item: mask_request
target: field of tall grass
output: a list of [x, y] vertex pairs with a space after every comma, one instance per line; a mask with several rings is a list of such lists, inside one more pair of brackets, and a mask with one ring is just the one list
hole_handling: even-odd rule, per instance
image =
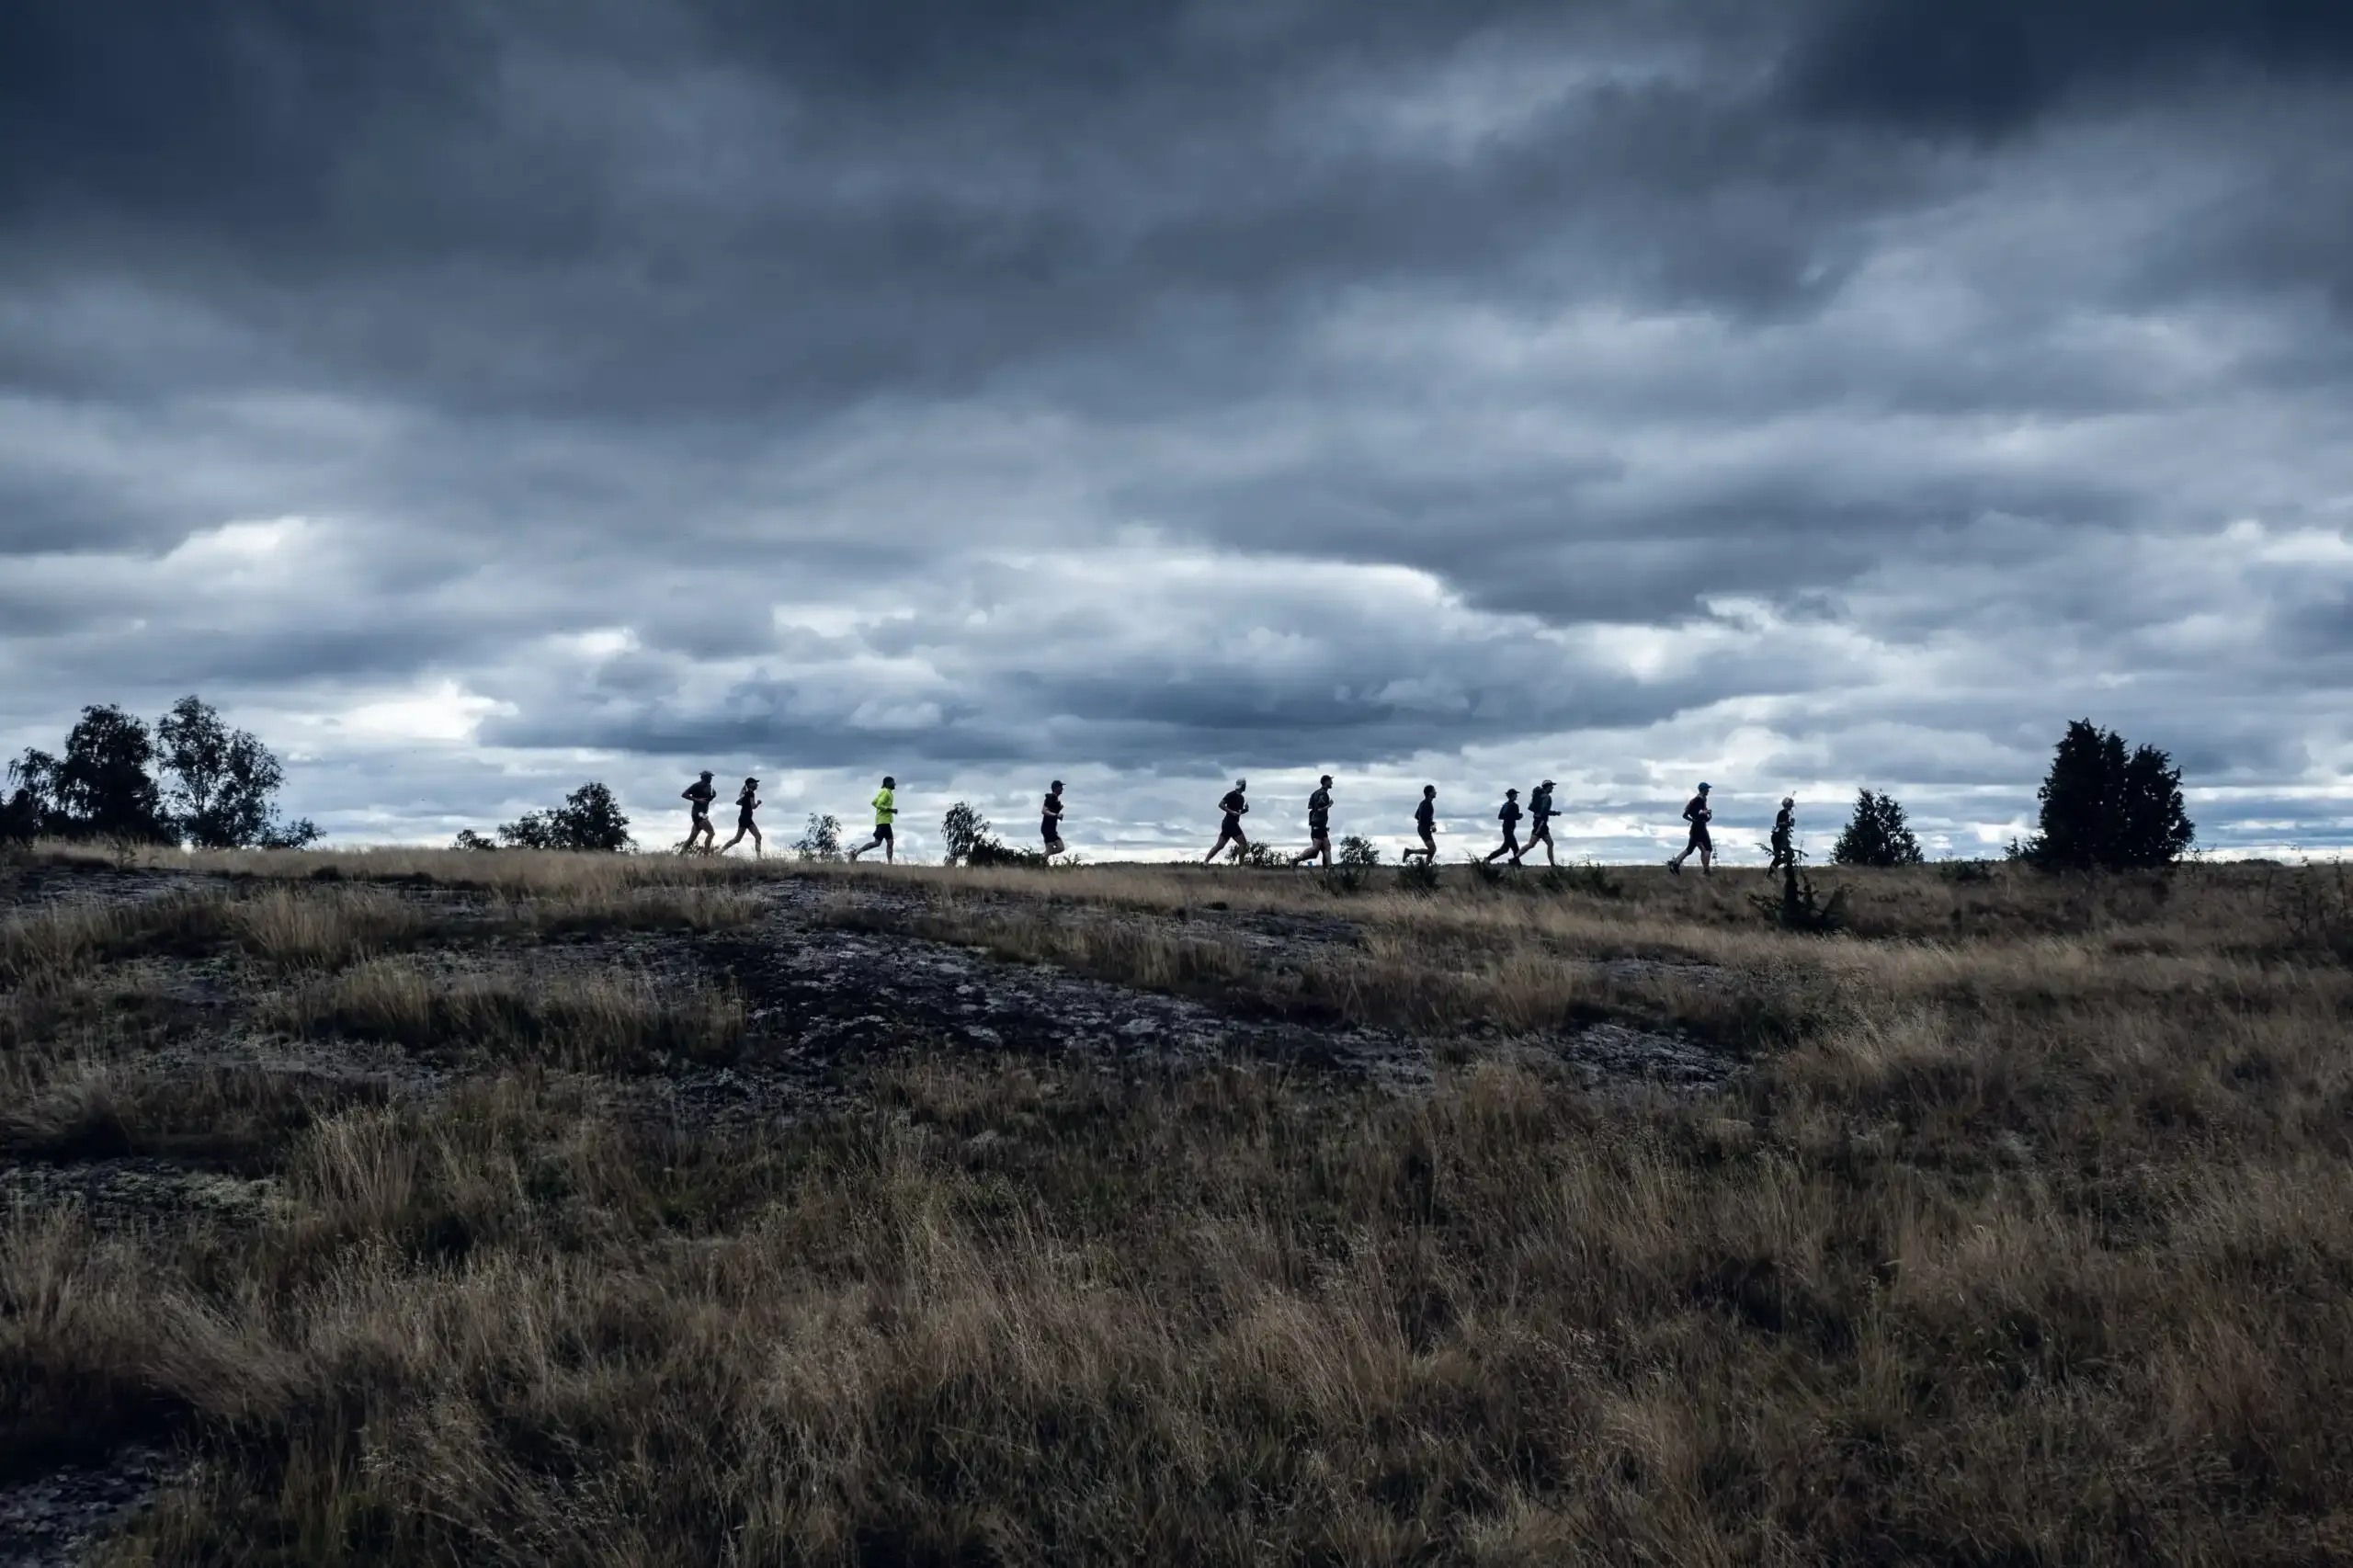
[[[0, 1218], [0, 1478], [163, 1435], [189, 1458], [186, 1479], [106, 1550], [118, 1563], [2272, 1562], [2353, 1561], [2353, 915], [2334, 869], [2189, 868], [2164, 876], [2063, 881], [2005, 869], [1842, 874], [1854, 927], [1830, 938], [1778, 930], [1750, 901], [1759, 878], [1373, 881], [1350, 894], [1302, 876], [1147, 868], [967, 871], [425, 852], [199, 858], [239, 878], [130, 908], [20, 911], [0, 931], [7, 1064], [0, 1152], [63, 1159], [95, 1094], [119, 1142], [219, 1125], [199, 1157], [269, 1176], [278, 1199], [252, 1221], [101, 1227], [66, 1203]], [[651, 1051], [723, 1062], [743, 1025], [726, 997], [613, 979], [436, 981], [408, 949], [625, 930], [685, 944], [754, 923], [767, 883], [822, 878], [807, 916], [1321, 1021], [1543, 1037], [1602, 1018], [1691, 1030], [1739, 1050], [1745, 1071], [1705, 1095], [1591, 1091], [1534, 1053], [1458, 1057], [1426, 1092], [1323, 1080], [1238, 1060], [1205, 1072], [1133, 1071], [948, 1042], [897, 1051], [844, 1099], [755, 1131], [652, 1126], [618, 1111], [614, 1085]], [[239, 976], [248, 1028], [283, 1038], [470, 1043], [480, 1068], [438, 1096], [349, 1096], [137, 1076], [171, 1017], [136, 1015], [131, 968], [176, 955]], [[489, 913], [472, 926], [404, 902], [404, 881], [476, 890]]]

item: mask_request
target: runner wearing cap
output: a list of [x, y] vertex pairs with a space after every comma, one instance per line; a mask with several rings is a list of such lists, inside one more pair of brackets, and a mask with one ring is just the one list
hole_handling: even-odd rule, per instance
[[1506, 790], [1506, 797], [1498, 814], [1503, 838], [1502, 844], [1483, 858], [1485, 863], [1491, 863], [1499, 857], [1509, 855], [1513, 865], [1519, 863], [1520, 849], [1517, 838], [1518, 825], [1523, 813], [1518, 800], [1518, 790], [1515, 787]]
[[1332, 865], [1329, 828], [1332, 775], [1321, 776], [1319, 787], [1311, 794], [1308, 802], [1308, 824], [1312, 846], [1292, 858], [1291, 865], [1297, 867], [1320, 856], [1327, 871]]
[[1205, 865], [1213, 862], [1229, 843], [1234, 845], [1233, 853], [1237, 857], [1247, 852], [1248, 845], [1240, 819], [1249, 809], [1245, 794], [1246, 779], [1237, 778], [1233, 787], [1220, 800], [1219, 809], [1222, 813], [1222, 824], [1217, 842], [1203, 861]]
[[895, 778], [887, 775], [872, 801], [875, 817], [875, 824], [870, 841], [849, 851], [847, 858], [855, 862], [861, 854], [878, 846], [884, 848], [887, 864], [894, 859], [893, 821], [895, 814]]
[[1063, 852], [1065, 847], [1059, 832], [1059, 824], [1064, 810], [1062, 797], [1064, 787], [1063, 780], [1053, 780], [1043, 801], [1041, 810], [1041, 834], [1044, 854], [1049, 860], [1054, 856]]
[[684, 854], [694, 852], [700, 838], [702, 849], [710, 850], [716, 833], [709, 818], [709, 809], [716, 797], [712, 770], [701, 770], [697, 782], [682, 792], [682, 798], [690, 802], [690, 832], [679, 853]]
[[1527, 844], [1514, 858], [1515, 865], [1528, 853], [1532, 852], [1540, 843], [1543, 846], [1549, 868], [1556, 866], [1549, 822], [1556, 813], [1552, 800], [1556, 781], [1547, 778], [1531, 793], [1528, 807], [1531, 826]]
[[757, 795], [758, 779], [755, 777], [746, 777], [737, 798], [738, 816], [736, 832], [726, 845], [720, 846], [719, 853], [722, 854], [731, 849], [748, 834], [754, 842], [756, 859], [762, 857], [764, 841], [753, 817], [760, 803]]
[[1709, 799], [1711, 785], [1703, 781], [1698, 787], [1698, 791], [1685, 808], [1683, 817], [1690, 826], [1686, 847], [1666, 863], [1671, 873], [1679, 875], [1684, 859], [1696, 850], [1700, 855], [1703, 875], [1711, 875], [1712, 846], [1708, 825], [1711, 813]]

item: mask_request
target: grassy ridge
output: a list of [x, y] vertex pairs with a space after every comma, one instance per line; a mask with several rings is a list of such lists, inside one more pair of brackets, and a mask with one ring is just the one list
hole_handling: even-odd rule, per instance
[[[208, 1462], [115, 1551], [121, 1562], [2324, 1562], [2353, 1554], [2353, 989], [2325, 907], [2256, 872], [2187, 870], [2168, 883], [1853, 878], [1867, 938], [1821, 942], [1765, 928], [1729, 889], [1629, 875], [1620, 899], [1467, 888], [1332, 900], [1298, 880], [1119, 870], [845, 878], [835, 917], [920, 929], [1147, 985], [1280, 994], [1318, 963], [1404, 971], [1389, 1021], [1492, 1015], [1561, 971], [1574, 1006], [1631, 1017], [1674, 995], [1600, 985], [1587, 967], [1626, 956], [1714, 966], [1717, 994], [1796, 997], [1743, 1078], [1699, 1101], [1597, 1101], [1545, 1072], [1487, 1062], [1444, 1071], [1427, 1096], [1316, 1088], [1241, 1067], [1168, 1078], [941, 1050], [902, 1056], [850, 1105], [758, 1136], [692, 1136], [617, 1116], [603, 1078], [537, 1065], [630, 1069], [641, 1028], [668, 1028], [718, 1060], [731, 1037], [682, 992], [646, 992], [604, 1018], [551, 1012], [502, 980], [483, 1009], [375, 952], [290, 973], [258, 947], [234, 949], [294, 1027], [461, 1040], [499, 1065], [435, 1102], [306, 1103], [254, 1119], [246, 1158], [278, 1174], [283, 1200], [246, 1230], [100, 1235], [64, 1210], [0, 1220], [0, 1465], [171, 1423]], [[55, 1090], [91, 1040], [71, 1017], [10, 1045], [17, 1084]], [[1233, 915], [1345, 916], [1361, 948], [1244, 940]], [[70, 984], [100, 986], [124, 949], [93, 943]], [[551, 866], [522, 901], [578, 896]], [[169, 1103], [117, 1096], [129, 1132]], [[289, 881], [300, 900], [350, 891]]]

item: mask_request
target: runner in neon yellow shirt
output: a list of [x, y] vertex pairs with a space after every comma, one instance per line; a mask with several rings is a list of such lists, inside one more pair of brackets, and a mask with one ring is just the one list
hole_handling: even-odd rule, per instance
[[895, 812], [895, 778], [886, 775], [872, 802], [876, 818], [872, 840], [851, 850], [847, 858], [855, 862], [861, 854], [879, 846], [885, 850], [886, 863], [894, 860], [893, 823]]

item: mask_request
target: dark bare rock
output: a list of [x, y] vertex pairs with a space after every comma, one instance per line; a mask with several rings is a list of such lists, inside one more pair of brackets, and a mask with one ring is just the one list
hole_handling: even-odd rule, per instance
[[[1131, 1070], [1178, 1072], [1226, 1062], [1249, 1061], [1347, 1074], [1399, 1090], [1426, 1085], [1442, 1056], [1498, 1048], [1524, 1061], [1552, 1062], [1592, 1082], [1622, 1076], [1673, 1089], [1702, 1088], [1730, 1077], [1739, 1063], [1722, 1051], [1679, 1034], [1601, 1022], [1559, 1037], [1506, 1037], [1490, 1030], [1454, 1039], [1432, 1039], [1388, 1030], [1267, 1018], [1244, 997], [1231, 1009], [1203, 999], [1131, 988], [1043, 964], [1002, 960], [979, 949], [905, 935], [842, 929], [823, 923], [815, 900], [798, 887], [757, 926], [701, 940], [699, 951], [715, 977], [745, 996], [752, 1026], [746, 1068], [807, 1081], [916, 1043], [990, 1053], [1040, 1053]], [[1347, 923], [1309, 916], [1306, 939], [1336, 945], [1355, 939]], [[1274, 947], [1273, 923], [1254, 916], [1253, 937]], [[746, 1074], [738, 1074], [733, 1088], [750, 1096]]]
[[0, 1568], [69, 1568], [110, 1533], [123, 1526], [179, 1474], [178, 1461], [165, 1449], [143, 1446], [125, 1449], [100, 1464], [68, 1466], [30, 1478], [0, 1483]]
[[256, 1223], [264, 1217], [277, 1187], [273, 1181], [186, 1167], [157, 1157], [123, 1157], [67, 1164], [26, 1162], [0, 1165], [0, 1217], [9, 1213], [71, 1212], [99, 1232], [180, 1224], [198, 1219]]
[[[833, 919], [847, 890], [826, 879], [783, 878], [753, 885], [766, 913], [752, 926], [713, 934], [619, 930], [522, 939], [496, 925], [497, 900], [474, 891], [375, 884], [424, 905], [452, 936], [479, 922], [480, 935], [410, 951], [405, 960], [454, 981], [495, 970], [553, 981], [585, 972], [634, 974], [659, 989], [713, 983], [741, 995], [749, 1025], [741, 1058], [728, 1064], [685, 1064], [607, 1085], [617, 1102], [664, 1120], [690, 1124], [790, 1120], [834, 1104], [870, 1068], [915, 1048], [1064, 1057], [1125, 1072], [1179, 1073], [1227, 1062], [1255, 1062], [1342, 1075], [1407, 1092], [1429, 1083], [1437, 1062], [1492, 1051], [1577, 1074], [1591, 1085], [1623, 1080], [1672, 1089], [1705, 1088], [1738, 1070], [1733, 1058], [1682, 1035], [1602, 1022], [1560, 1035], [1514, 1038], [1487, 1028], [1444, 1039], [1269, 1016], [1251, 997], [1167, 995], [919, 937], [844, 928]], [[153, 1065], [177, 1070], [248, 1069], [317, 1077], [396, 1097], [444, 1093], [458, 1069], [392, 1047], [344, 1040], [288, 1040], [234, 1027], [240, 983], [222, 963], [170, 961], [142, 981], [154, 998], [188, 1011], [192, 1026], [155, 1050]], [[1360, 929], [1342, 914], [1228, 910], [1210, 900], [1175, 918], [1104, 910], [1102, 917], [1192, 925], [1252, 949], [1271, 972], [1361, 944]], [[140, 900], [224, 879], [90, 867], [17, 870], [16, 899]], [[904, 919], [930, 903], [926, 891], [877, 879], [854, 897]], [[1629, 980], [1668, 969], [1702, 984], [1713, 978], [1706, 967], [1620, 959], [1602, 967]]]

